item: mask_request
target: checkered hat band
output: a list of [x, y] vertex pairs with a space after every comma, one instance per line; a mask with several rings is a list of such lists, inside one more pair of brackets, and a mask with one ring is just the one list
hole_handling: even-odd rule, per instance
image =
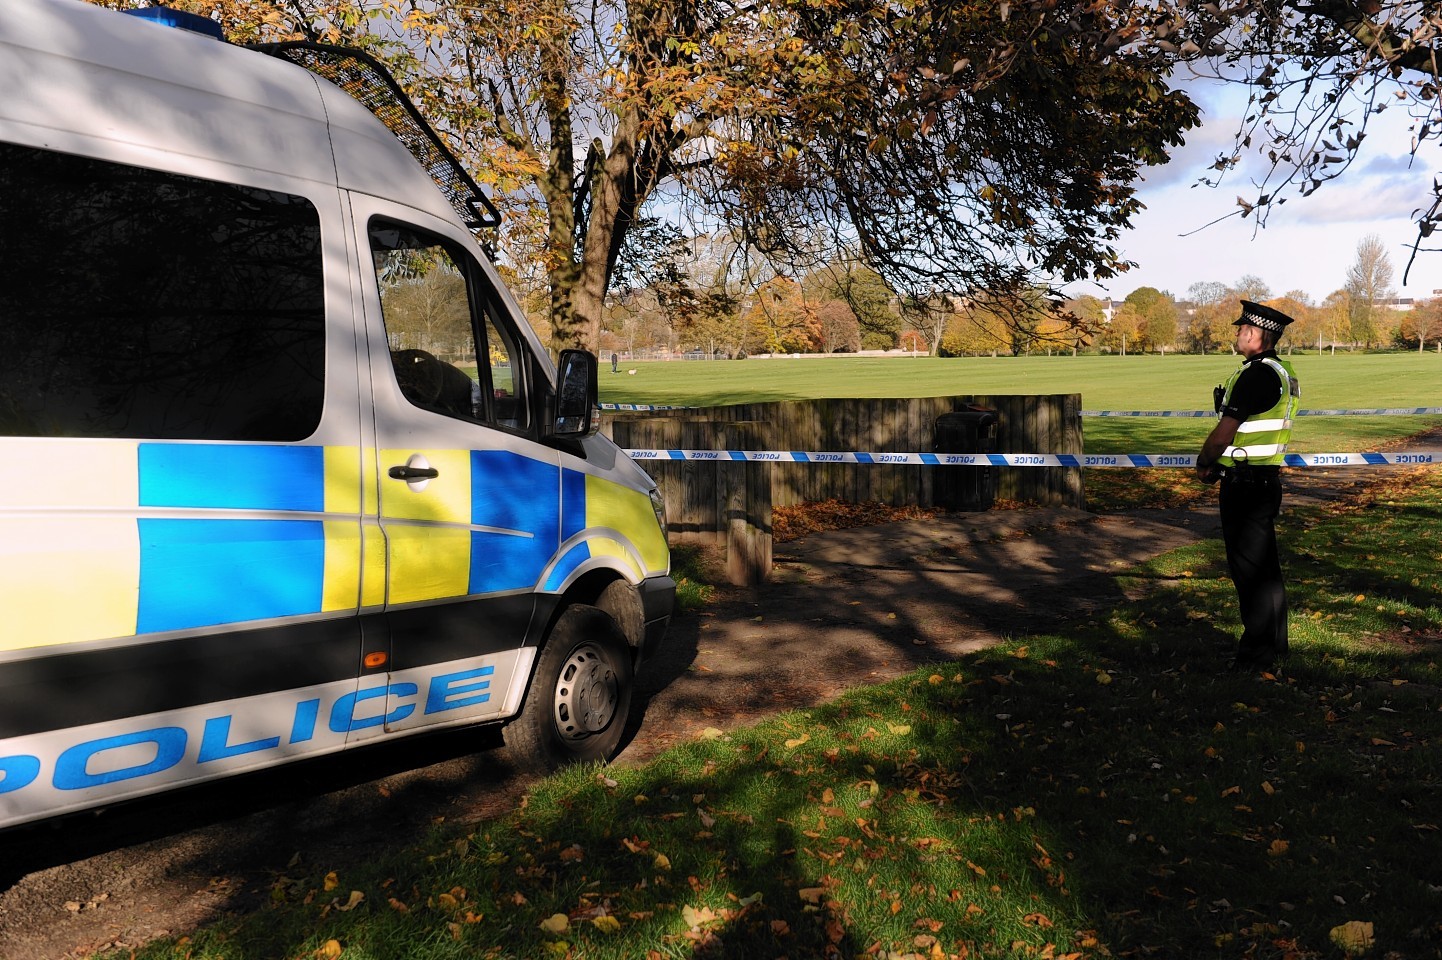
[[1250, 312], [1243, 312], [1243, 320], [1248, 323], [1270, 332], [1279, 332], [1283, 331], [1285, 325], [1276, 321], [1269, 317]]

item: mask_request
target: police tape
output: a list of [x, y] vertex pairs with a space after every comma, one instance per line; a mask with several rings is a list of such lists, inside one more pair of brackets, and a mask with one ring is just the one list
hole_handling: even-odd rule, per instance
[[[1420, 407], [1416, 408], [1381, 408], [1348, 410], [1344, 409], [1306, 409], [1298, 411], [1297, 416], [1391, 416], [1442, 415], [1442, 407]], [[1080, 417], [1128, 417], [1215, 418], [1217, 412], [1204, 410], [1176, 411], [1134, 410], [1081, 410]], [[705, 409], [691, 406], [612, 403], [599, 403], [599, 407], [604, 411], [618, 411], [637, 412]]]
[[[1343, 409], [1304, 409], [1297, 412], [1296, 416], [1390, 416], [1413, 415], [1442, 415], [1442, 407], [1419, 407], [1417, 408], [1382, 408], [1349, 410]], [[1102, 410], [1081, 410], [1080, 415], [1084, 417], [1170, 417], [1193, 418], [1216, 418], [1216, 412], [1203, 410], [1185, 411], [1124, 411]]]
[[[636, 461], [694, 461], [829, 464], [1008, 467], [1177, 468], [1194, 468], [1197, 456], [1190, 454], [1110, 454], [966, 453], [767, 451], [656, 449], [629, 449], [624, 452]], [[1370, 452], [1285, 454], [1285, 465], [1290, 467], [1403, 466], [1442, 464], [1442, 450], [1386, 453]]]
[[657, 405], [614, 403], [598, 403], [597, 406], [604, 411], [657, 411], [700, 409], [696, 407], [673, 405]]

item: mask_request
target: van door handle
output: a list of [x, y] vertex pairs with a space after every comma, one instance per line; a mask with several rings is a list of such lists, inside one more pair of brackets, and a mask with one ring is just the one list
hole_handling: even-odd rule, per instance
[[430, 480], [437, 478], [439, 474], [438, 469], [434, 468], [423, 454], [417, 453], [411, 455], [404, 465], [391, 466], [388, 471], [388, 476], [393, 479], [404, 481], [412, 492], [420, 493], [425, 490]]
[[419, 480], [436, 479], [439, 475], [439, 470], [429, 467], [414, 467], [407, 465], [405, 466], [392, 466], [387, 473], [390, 478], [409, 482]]

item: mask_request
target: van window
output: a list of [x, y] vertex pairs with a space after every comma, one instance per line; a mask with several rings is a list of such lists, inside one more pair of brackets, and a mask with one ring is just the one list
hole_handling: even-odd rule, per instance
[[526, 425], [526, 407], [521, 386], [521, 358], [516, 339], [496, 324], [494, 316], [487, 316], [486, 327], [487, 356], [492, 389], [493, 416], [500, 425], [522, 430]]
[[316, 208], [302, 197], [0, 143], [0, 435], [272, 441], [296, 441], [308, 437], [319, 424], [323, 402], [325, 327], [320, 229]]
[[399, 388], [410, 403], [437, 413], [523, 431], [529, 425], [524, 361], [516, 338], [500, 320], [499, 307], [466, 253], [457, 245], [410, 227], [379, 219], [371, 224], [370, 237], [390, 355]]

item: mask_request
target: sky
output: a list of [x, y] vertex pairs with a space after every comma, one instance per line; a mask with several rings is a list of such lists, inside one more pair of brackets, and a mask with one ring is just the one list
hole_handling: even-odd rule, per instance
[[[1375, 116], [1359, 157], [1341, 177], [1307, 197], [1284, 190], [1288, 202], [1272, 211], [1261, 230], [1253, 218], [1234, 217], [1206, 226], [1236, 209], [1236, 197], [1255, 198], [1249, 173], [1261, 174], [1262, 162], [1254, 154], [1227, 175], [1219, 187], [1194, 186], [1220, 154], [1230, 152], [1244, 102], [1233, 92], [1194, 83], [1187, 88], [1203, 109], [1202, 126], [1189, 132], [1185, 146], [1174, 151], [1171, 163], [1150, 169], [1138, 195], [1148, 208], [1133, 219], [1134, 228], [1123, 235], [1118, 249], [1137, 267], [1101, 287], [1091, 282], [1069, 285], [1066, 292], [1121, 299], [1140, 286], [1151, 286], [1182, 298], [1195, 282], [1218, 282], [1232, 287], [1246, 274], [1262, 278], [1275, 297], [1299, 289], [1318, 303], [1345, 284], [1347, 270], [1356, 260], [1358, 242], [1371, 233], [1379, 236], [1394, 268], [1393, 286], [1397, 297], [1426, 298], [1442, 288], [1442, 252], [1418, 254], [1405, 286], [1401, 282], [1417, 234], [1412, 211], [1430, 204], [1432, 178], [1438, 175], [1438, 151], [1435, 143], [1411, 159], [1411, 122], [1399, 108]], [[1442, 247], [1442, 238], [1434, 238], [1431, 247]]]

